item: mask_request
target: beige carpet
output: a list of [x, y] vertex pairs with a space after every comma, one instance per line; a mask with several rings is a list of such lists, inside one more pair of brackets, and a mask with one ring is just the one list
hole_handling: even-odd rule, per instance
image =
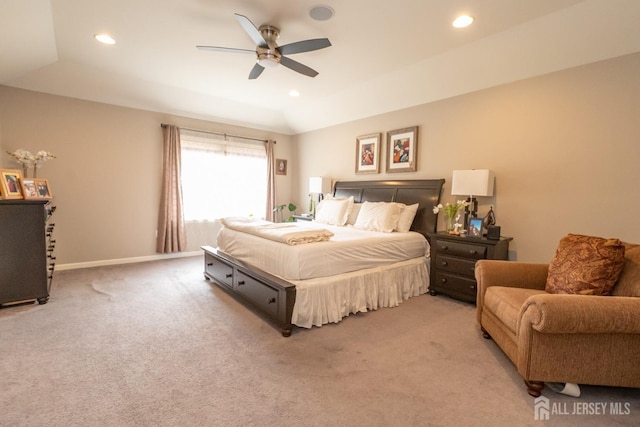
[[[400, 307], [351, 316], [338, 324], [307, 330], [297, 328], [289, 339], [202, 277], [202, 261], [200, 257], [57, 272], [50, 302], [45, 305], [27, 305], [0, 309], [0, 426], [461, 426], [536, 426], [544, 423], [534, 420], [533, 403], [515, 369], [493, 342], [482, 339], [475, 321], [475, 307], [443, 297], [421, 296], [403, 303]], [[551, 415], [548, 425], [640, 425], [640, 390], [585, 386], [579, 400], [544, 389], [544, 394], [555, 407], [572, 411], [575, 403], [629, 403], [630, 415]]]

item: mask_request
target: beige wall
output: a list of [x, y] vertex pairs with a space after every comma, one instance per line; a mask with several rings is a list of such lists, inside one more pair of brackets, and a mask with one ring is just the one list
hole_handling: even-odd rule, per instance
[[[3, 153], [0, 164], [4, 168], [19, 168], [4, 152], [22, 148], [32, 151], [46, 150], [55, 154], [58, 158], [46, 162], [37, 175], [48, 179], [55, 197], [56, 212], [54, 217], [58, 264], [80, 266], [129, 258], [135, 259], [155, 256], [155, 237], [161, 176], [162, 136], [160, 123], [172, 123], [181, 126], [260, 138], [272, 138], [276, 140], [276, 157], [291, 159], [291, 137], [269, 132], [126, 108], [21, 90], [0, 86], [0, 142]], [[189, 250], [197, 250], [201, 244], [214, 242], [215, 230], [211, 224], [192, 224], [188, 230]], [[281, 202], [289, 201], [292, 175], [277, 176], [278, 198]]]
[[[638, 186], [640, 180], [640, 54], [627, 56], [485, 90], [296, 136], [294, 146], [299, 165], [295, 191], [299, 200], [307, 200], [307, 177], [317, 175], [328, 176], [334, 180], [407, 179], [446, 178], [443, 201], [457, 200], [449, 193], [453, 169], [489, 168], [496, 173], [496, 192], [494, 197], [481, 200], [480, 215], [484, 215], [492, 204], [503, 235], [513, 236], [511, 258], [523, 261], [546, 262], [550, 260], [561, 237], [569, 232], [615, 237], [640, 243], [640, 228], [636, 223], [640, 209]], [[414, 173], [367, 175], [355, 175], [355, 139], [359, 135], [387, 131], [415, 125], [420, 127], [418, 171]]]
[[[308, 176], [322, 175], [338, 180], [446, 178], [443, 201], [456, 200], [449, 194], [452, 169], [491, 168], [496, 174], [496, 196], [481, 201], [480, 215], [493, 205], [504, 235], [513, 236], [511, 259], [546, 262], [552, 257], [558, 240], [568, 232], [618, 237], [628, 241], [640, 242], [640, 230], [634, 222], [640, 209], [638, 194], [640, 147], [640, 53], [427, 104], [291, 137], [257, 130], [31, 92], [0, 86], [0, 166], [13, 168], [17, 166], [3, 151], [23, 148], [34, 151], [46, 149], [59, 157], [44, 164], [38, 176], [49, 178], [58, 209], [55, 215], [58, 263], [83, 265], [105, 261], [154, 256], [161, 159], [161, 122], [174, 123], [182, 126], [278, 140], [275, 156], [289, 160], [289, 175], [277, 177], [279, 203], [294, 201], [304, 210], [308, 202]], [[355, 175], [355, 138], [360, 135], [391, 130], [416, 125], [420, 127], [418, 173]], [[190, 251], [214, 239], [215, 231], [209, 224], [196, 224], [189, 228]]]

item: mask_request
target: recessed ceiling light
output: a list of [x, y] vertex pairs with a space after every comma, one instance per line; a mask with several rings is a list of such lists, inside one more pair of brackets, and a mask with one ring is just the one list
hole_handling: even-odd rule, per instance
[[309, 14], [312, 19], [319, 21], [325, 21], [330, 19], [334, 16], [335, 12], [332, 8], [326, 5], [315, 5], [309, 10]]
[[106, 34], [95, 34], [94, 37], [97, 40], [102, 43], [111, 45], [115, 44], [115, 40], [113, 38]]
[[456, 28], [463, 28], [467, 27], [473, 23], [474, 22], [474, 18], [470, 16], [466, 15], [463, 15], [458, 17], [454, 20], [452, 25]]
[[298, 90], [294, 89], [293, 89], [289, 91], [289, 96], [293, 97], [297, 97], [301, 95], [300, 94]]

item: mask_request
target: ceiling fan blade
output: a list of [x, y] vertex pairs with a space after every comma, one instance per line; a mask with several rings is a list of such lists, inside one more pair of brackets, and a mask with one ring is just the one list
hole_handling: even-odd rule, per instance
[[278, 49], [282, 55], [286, 55], [299, 53], [311, 51], [325, 48], [331, 46], [331, 42], [326, 38], [321, 38], [317, 39], [313, 39], [301, 41], [284, 45], [279, 47]]
[[234, 48], [221, 47], [211, 46], [196, 46], [197, 49], [211, 51], [227, 52], [234, 53], [250, 53], [255, 54], [255, 50], [242, 49]]
[[298, 62], [284, 56], [282, 56], [280, 60], [280, 64], [292, 70], [310, 77], [315, 77], [318, 73], [318, 72]]
[[263, 47], [267, 47], [267, 43], [263, 37], [260, 32], [250, 20], [246, 16], [238, 14], [235, 14], [236, 18], [239, 23], [254, 42], [258, 46]]
[[252, 69], [249, 75], [249, 79], [255, 79], [260, 76], [263, 71], [264, 71], [264, 67], [263, 67], [257, 63], [256, 63]]

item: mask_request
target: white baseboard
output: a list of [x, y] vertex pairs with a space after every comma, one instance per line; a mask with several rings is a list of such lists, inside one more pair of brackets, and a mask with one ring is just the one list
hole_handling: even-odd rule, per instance
[[202, 255], [202, 251], [192, 251], [190, 252], [185, 252], [169, 254], [160, 254], [147, 256], [126, 258], [105, 260], [87, 262], [63, 264], [56, 265], [56, 271], [68, 270], [104, 266], [152, 261], [175, 258], [191, 257], [194, 256]]

